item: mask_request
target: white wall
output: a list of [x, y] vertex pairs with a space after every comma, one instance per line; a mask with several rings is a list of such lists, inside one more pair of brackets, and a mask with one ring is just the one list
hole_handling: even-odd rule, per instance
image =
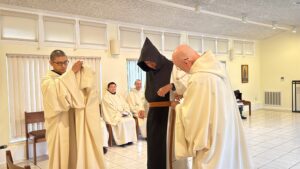
[[[261, 46], [261, 68], [262, 94], [265, 90], [282, 91], [282, 105], [278, 108], [282, 109], [291, 110], [292, 95], [291, 90], [291, 85], [292, 80], [300, 80], [300, 35], [289, 32], [287, 32], [274, 37], [263, 40]], [[281, 80], [281, 77], [284, 77], [284, 80]]]
[[[254, 55], [238, 55], [234, 54], [231, 60], [229, 57], [225, 56], [219, 56], [220, 60], [222, 60], [226, 61], [226, 66], [233, 90], [239, 90], [241, 91], [243, 95], [242, 96], [244, 100], [248, 100], [251, 101], [253, 110], [261, 107], [262, 101], [262, 96], [260, 90], [261, 86], [260, 69], [260, 54], [259, 56], [260, 47], [259, 42], [256, 42], [255, 53]], [[242, 83], [241, 80], [241, 65], [248, 65], [248, 83]]]

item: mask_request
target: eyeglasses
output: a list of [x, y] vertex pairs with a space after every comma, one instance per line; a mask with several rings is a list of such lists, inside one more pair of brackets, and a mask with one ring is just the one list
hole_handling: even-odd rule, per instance
[[52, 63], [54, 63], [60, 66], [64, 65], [68, 65], [69, 61], [70, 60], [67, 60], [63, 62], [56, 62], [52, 61]]

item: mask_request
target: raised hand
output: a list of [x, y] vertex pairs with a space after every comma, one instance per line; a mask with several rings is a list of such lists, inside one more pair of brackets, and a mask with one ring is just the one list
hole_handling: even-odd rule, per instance
[[77, 62], [73, 64], [72, 69], [73, 72], [76, 73], [81, 70], [83, 62], [84, 61], [77, 61]]

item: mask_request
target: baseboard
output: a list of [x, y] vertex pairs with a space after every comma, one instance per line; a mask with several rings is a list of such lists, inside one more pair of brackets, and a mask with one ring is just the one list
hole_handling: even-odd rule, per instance
[[284, 111], [288, 111], [292, 112], [292, 109], [291, 108], [283, 107], [279, 107], [267, 106], [263, 106], [263, 109], [273, 110]]
[[[267, 106], [260, 103], [255, 103], [251, 105], [252, 111], [263, 109], [273, 110], [284, 111], [288, 111], [292, 112], [292, 109], [287, 107], [281, 107]], [[249, 108], [248, 110], [248, 106], [244, 106], [244, 112], [248, 112]]]
[[[15, 161], [21, 161], [26, 159], [26, 147], [25, 141], [20, 142], [14, 143], [9, 144], [7, 148], [5, 149], [0, 150], [0, 165], [6, 163], [5, 151], [8, 150], [10, 150], [12, 154], [14, 162]], [[36, 148], [37, 152], [37, 156], [47, 155], [47, 146], [46, 142], [41, 142], [43, 143], [37, 143]], [[32, 158], [33, 156], [33, 149], [32, 144], [29, 144], [29, 157]]]
[[[258, 110], [263, 108], [262, 104], [258, 103], [255, 103], [251, 104], [251, 111], [253, 111]], [[244, 105], [243, 111], [245, 112], [249, 112], [249, 109], [247, 105]]]

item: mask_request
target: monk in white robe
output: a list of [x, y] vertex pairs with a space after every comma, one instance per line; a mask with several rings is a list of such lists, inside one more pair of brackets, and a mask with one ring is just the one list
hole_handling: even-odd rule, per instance
[[142, 89], [142, 83], [139, 79], [135, 81], [135, 88], [132, 89], [129, 93], [127, 99], [127, 101], [130, 107], [131, 112], [132, 112], [134, 117], [137, 118], [140, 131], [143, 138], [145, 138], [147, 137], [146, 132], [147, 113], [146, 112], [147, 107], [147, 103], [145, 99], [144, 92]]
[[71, 70], [67, 71], [68, 60], [64, 52], [60, 50], [56, 50], [51, 53], [50, 60], [53, 70], [49, 71], [46, 76], [42, 80], [42, 87], [43, 101], [45, 116], [46, 140], [47, 140], [49, 157], [49, 169], [79, 169], [88, 168], [105, 169], [102, 145], [102, 138], [100, 122], [98, 94], [94, 79], [95, 79], [95, 74], [90, 68], [82, 68], [82, 62], [79, 61], [74, 64]]
[[180, 45], [173, 54], [173, 60], [174, 64], [187, 73], [191, 74], [184, 96], [183, 102], [176, 106], [176, 118], [175, 141], [175, 154], [178, 159], [188, 157], [193, 157], [193, 169], [249, 169], [253, 168], [250, 157], [237, 105], [226, 73], [219, 62], [210, 51], [200, 57], [195, 51], [186, 45]]
[[117, 94], [116, 93], [116, 85], [113, 81], [108, 84], [108, 90], [103, 98], [102, 103], [102, 110], [105, 122], [111, 125], [112, 129], [113, 135], [114, 140], [117, 145], [124, 145], [128, 143], [132, 143], [137, 141], [136, 126], [135, 121], [131, 112], [128, 104], [125, 100], [124, 98]]

